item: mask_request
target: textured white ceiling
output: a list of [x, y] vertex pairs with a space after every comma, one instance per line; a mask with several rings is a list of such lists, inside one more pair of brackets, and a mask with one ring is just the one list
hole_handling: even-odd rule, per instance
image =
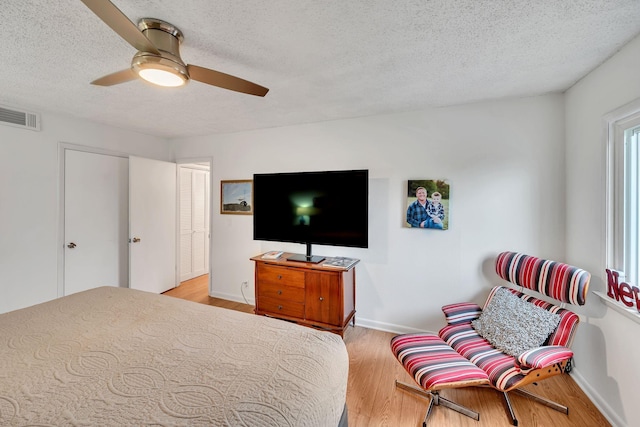
[[271, 89], [264, 99], [193, 82], [180, 89], [162, 89], [137, 81], [110, 87], [90, 86], [89, 81], [128, 67], [135, 50], [108, 27], [79, 0], [32, 1], [2, 0], [0, 4], [0, 104], [41, 111], [53, 111], [166, 138], [238, 131], [404, 111], [515, 96], [524, 96], [564, 91], [640, 33], [640, 0], [182, 0], [112, 0], [135, 23], [142, 17], [156, 17], [179, 27], [186, 37], [181, 49], [183, 61], [242, 77]]

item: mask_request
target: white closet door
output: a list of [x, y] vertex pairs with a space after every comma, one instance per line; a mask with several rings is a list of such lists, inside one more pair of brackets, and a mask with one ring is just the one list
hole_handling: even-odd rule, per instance
[[209, 267], [209, 172], [181, 166], [180, 171], [180, 280], [184, 281], [208, 273]]
[[188, 280], [194, 277], [192, 265], [192, 189], [192, 170], [181, 166], [180, 171], [180, 281]]
[[202, 275], [208, 272], [208, 224], [208, 172], [198, 170], [194, 170], [192, 176], [192, 237], [192, 268], [194, 277]]

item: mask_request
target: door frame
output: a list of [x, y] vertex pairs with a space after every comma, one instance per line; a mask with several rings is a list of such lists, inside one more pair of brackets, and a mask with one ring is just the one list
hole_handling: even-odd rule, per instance
[[[64, 142], [58, 142], [58, 192], [57, 196], [58, 202], [57, 273], [57, 297], [64, 297], [64, 284], [65, 240], [65, 154], [65, 150], [72, 150], [90, 153], [120, 157], [129, 159], [131, 154], [124, 152], [96, 147]], [[178, 167], [182, 164], [189, 163], [209, 163], [209, 234], [212, 234], [211, 226], [213, 222], [213, 197], [211, 197], [213, 186], [213, 157], [192, 157], [190, 158], [181, 158], [174, 161]], [[179, 245], [179, 195], [176, 190], [176, 203], [178, 210], [176, 220], [176, 264], [177, 266], [175, 279], [176, 287], [180, 285], [179, 256], [180, 256]], [[210, 296], [212, 292], [212, 264], [211, 259], [213, 240], [210, 236], [209, 241], [209, 277], [208, 292]], [[176, 174], [176, 184], [179, 184], [177, 180], [179, 174]]]
[[130, 155], [127, 153], [95, 147], [63, 142], [58, 142], [58, 192], [57, 196], [58, 200], [58, 236], [57, 240], [58, 244], [57, 257], [57, 297], [64, 297], [64, 289], [65, 245], [65, 155], [67, 150], [119, 157], [129, 159]]
[[[213, 175], [212, 171], [213, 167], [213, 157], [186, 157], [174, 160], [178, 167], [177, 180], [178, 189], [180, 184], [179, 171], [180, 166], [185, 164], [200, 163], [209, 163], [209, 229], [209, 258], [208, 262], [209, 266], [207, 274], [208, 274], [208, 291], [209, 297], [212, 293], [212, 289], [213, 285], [212, 280], [212, 265], [211, 258], [213, 242], [211, 226], [213, 222], [213, 199], [212, 195], [213, 185]], [[180, 226], [179, 222], [180, 216], [180, 208], [179, 191], [177, 191], [177, 198], [176, 203], [178, 212], [177, 213], [176, 236], [176, 251], [177, 257], [176, 262], [177, 266], [176, 273], [176, 287], [180, 286]]]

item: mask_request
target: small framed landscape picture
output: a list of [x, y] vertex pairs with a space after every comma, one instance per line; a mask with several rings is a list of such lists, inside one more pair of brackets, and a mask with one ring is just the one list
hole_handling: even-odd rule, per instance
[[253, 215], [253, 194], [252, 192], [253, 180], [229, 180], [225, 181], [221, 181], [221, 191], [220, 214], [228, 214]]
[[406, 209], [406, 219], [405, 226], [409, 228], [415, 228], [445, 230], [449, 229], [450, 203], [450, 185], [446, 180], [442, 179], [433, 180], [427, 179], [419, 180], [408, 180], [405, 209]]

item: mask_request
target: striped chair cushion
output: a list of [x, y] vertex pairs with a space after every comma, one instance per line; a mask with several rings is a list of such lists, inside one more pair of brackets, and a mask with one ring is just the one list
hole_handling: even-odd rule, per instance
[[493, 386], [501, 390], [506, 390], [515, 387], [525, 376], [523, 372], [515, 365], [515, 358], [504, 353], [496, 349], [473, 329], [470, 323], [464, 324], [449, 325], [440, 330], [439, 335], [443, 340], [457, 352], [484, 371], [488, 376], [489, 380]]
[[448, 388], [463, 387], [474, 385], [489, 384], [489, 380], [486, 373], [447, 345], [435, 334], [418, 334], [409, 334], [399, 335], [391, 339], [391, 350], [397, 359], [420, 386], [426, 390], [436, 390]]
[[559, 301], [572, 304], [585, 305], [590, 279], [590, 273], [582, 269], [562, 263], [539, 258], [514, 252], [503, 252], [496, 258], [496, 272], [502, 278], [519, 286], [536, 291]]

